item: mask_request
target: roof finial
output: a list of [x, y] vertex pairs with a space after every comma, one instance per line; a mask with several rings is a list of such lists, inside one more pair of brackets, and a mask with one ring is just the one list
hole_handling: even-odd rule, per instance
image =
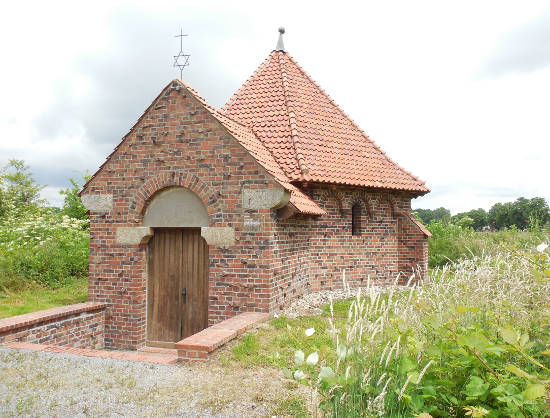
[[[178, 55], [174, 56], [175, 62], [173, 66], [174, 67], [179, 67], [180, 71], [180, 78], [184, 78], [182, 76], [182, 72], [184, 67], [189, 65], [188, 61], [190, 56], [191, 55], [186, 55], [183, 53], [182, 46], [182, 41], [184, 36], [189, 36], [187, 35], [183, 35], [183, 33], [181, 29], [180, 30], [180, 35], [176, 35], [175, 37], [180, 37], [180, 51]], [[184, 59], [185, 61], [181, 64], [177, 61], [180, 57]]]
[[283, 40], [283, 34], [285, 33], [285, 29], [284, 27], [280, 27], [278, 30], [280, 34], [279, 33], [278, 43], [277, 41], [276, 51], [281, 51], [285, 52], [285, 50]]

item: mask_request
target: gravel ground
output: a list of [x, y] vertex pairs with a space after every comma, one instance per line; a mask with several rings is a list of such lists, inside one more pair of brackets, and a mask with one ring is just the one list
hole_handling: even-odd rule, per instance
[[[207, 363], [182, 363], [175, 365], [161, 365], [110, 359], [84, 357], [75, 355], [37, 352], [0, 347], [0, 417], [7, 417], [162, 417], [273, 417], [277, 407], [286, 400], [303, 399], [308, 403], [311, 398], [305, 387], [283, 378], [281, 372], [274, 368], [244, 368], [224, 363], [217, 355]], [[356, 294], [343, 291], [323, 291], [306, 295], [294, 301], [276, 314], [291, 317], [316, 315], [323, 311], [319, 308], [333, 300], [345, 299]], [[376, 288], [376, 292], [384, 292], [384, 288]]]
[[216, 360], [201, 364], [197, 363], [170, 365], [159, 365], [146, 363], [29, 351], [0, 347], [0, 417], [155, 417], [272, 417], [271, 411], [285, 399], [307, 397], [303, 387], [284, 380], [280, 371], [273, 368], [241, 368], [223, 365]]

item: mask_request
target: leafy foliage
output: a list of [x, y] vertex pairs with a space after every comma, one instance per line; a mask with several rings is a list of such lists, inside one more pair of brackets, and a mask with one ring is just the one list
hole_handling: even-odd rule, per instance
[[[72, 187], [60, 190], [60, 194], [65, 196], [64, 201], [63, 207], [61, 213], [75, 219], [84, 220], [88, 220], [89, 218], [87, 210], [82, 203], [80, 198], [78, 195], [81, 187], [77, 180], [69, 178]], [[87, 181], [92, 177], [87, 173], [81, 173], [84, 180]]]
[[495, 255], [505, 247], [522, 248], [531, 248], [550, 238], [549, 232], [539, 230], [529, 231], [522, 231], [512, 227], [503, 231], [485, 232], [475, 232], [471, 227], [471, 218], [462, 218], [455, 223], [437, 222], [433, 221], [425, 227], [434, 235], [428, 239], [429, 253], [429, 268], [442, 267], [449, 263], [454, 263], [466, 258], [480, 257], [484, 254]]
[[510, 228], [514, 227], [520, 230], [534, 230], [539, 231], [545, 228], [550, 222], [550, 209], [545, 199], [538, 197], [530, 199], [519, 197], [515, 202], [498, 203], [494, 204], [488, 212], [481, 208], [471, 210], [451, 216], [450, 210], [442, 207], [434, 210], [428, 209], [415, 209], [414, 213], [425, 225], [438, 221], [456, 224], [467, 217], [471, 220], [469, 226], [476, 230], [480, 228], [490, 227], [495, 229]]
[[535, 251], [519, 251], [515, 249], [495, 256], [476, 257], [433, 271], [428, 284], [402, 292], [393, 287], [385, 299], [369, 288], [363, 298], [359, 292], [349, 307], [347, 324], [342, 328], [331, 327], [332, 342], [323, 346], [308, 342], [307, 333], [290, 330], [293, 335], [301, 335], [291, 368], [284, 369], [284, 376], [316, 389], [324, 397], [319, 406], [327, 416], [340, 417], [542, 417], [549, 417], [550, 381], [550, 260], [547, 244], [539, 244]]
[[37, 185], [27, 165], [21, 160], [11, 160], [0, 176], [0, 196], [1, 200], [0, 223], [0, 289], [21, 290], [31, 282], [55, 287], [73, 278], [86, 276], [88, 271], [89, 237], [87, 216], [82, 211], [81, 204], [77, 201], [78, 183], [71, 178], [72, 187], [61, 192], [66, 195], [64, 209], [60, 212], [44, 206], [45, 202], [40, 199], [39, 192], [45, 186]]
[[434, 210], [428, 209], [416, 209], [414, 210], [416, 217], [420, 219], [423, 224], [428, 224], [433, 221], [447, 221], [451, 218], [451, 214], [450, 210], [443, 207], [441, 207]]
[[496, 228], [509, 228], [513, 226], [519, 229], [524, 229], [533, 228], [532, 224], [538, 224], [539, 228], [547, 225], [550, 221], [550, 209], [545, 199], [539, 197], [528, 199], [521, 197], [514, 202], [498, 203], [492, 206], [488, 213], [490, 224]]

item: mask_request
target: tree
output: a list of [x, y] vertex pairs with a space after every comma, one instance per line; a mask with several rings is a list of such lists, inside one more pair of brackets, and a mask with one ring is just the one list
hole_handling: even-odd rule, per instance
[[471, 227], [474, 229], [482, 228], [489, 225], [489, 216], [487, 212], [481, 208], [474, 209], [467, 212], [459, 213], [451, 218], [452, 222], [455, 223], [461, 219], [468, 218], [472, 219]]
[[446, 221], [450, 220], [451, 216], [450, 210], [443, 207], [441, 207], [434, 210], [428, 209], [414, 209], [415, 215], [425, 224], [429, 224], [432, 220], [439, 221], [441, 220]]
[[33, 177], [33, 173], [29, 172], [30, 166], [26, 165], [23, 160], [14, 159], [10, 159], [8, 164], [4, 167], [0, 173], [0, 218], [13, 210], [25, 211], [32, 210], [36, 210], [42, 205], [48, 203], [44, 200], [40, 199], [40, 191], [48, 185], [38, 185]]
[[[78, 194], [80, 190], [81, 186], [79, 185], [78, 181], [72, 178], [68, 178], [72, 185], [72, 187], [60, 190], [60, 194], [65, 196], [64, 201], [63, 207], [61, 211], [61, 215], [68, 215], [69, 217], [78, 219], [85, 220], [89, 219], [86, 208], [84, 207]], [[80, 173], [85, 181], [88, 181], [91, 177], [87, 172], [85, 173]]]
[[492, 206], [489, 212], [489, 221], [495, 228], [510, 227], [514, 226], [522, 230], [530, 227], [530, 224], [536, 223], [541, 227], [550, 223], [550, 209], [545, 199], [537, 197], [529, 199], [520, 196], [515, 202], [497, 203]]

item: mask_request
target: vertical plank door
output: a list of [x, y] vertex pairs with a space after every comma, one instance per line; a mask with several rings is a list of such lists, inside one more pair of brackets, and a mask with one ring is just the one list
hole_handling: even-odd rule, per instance
[[158, 228], [149, 242], [148, 249], [147, 317], [147, 345], [170, 348], [177, 342], [184, 338], [202, 330], [208, 326], [208, 246], [200, 234], [200, 229], [162, 229]]

